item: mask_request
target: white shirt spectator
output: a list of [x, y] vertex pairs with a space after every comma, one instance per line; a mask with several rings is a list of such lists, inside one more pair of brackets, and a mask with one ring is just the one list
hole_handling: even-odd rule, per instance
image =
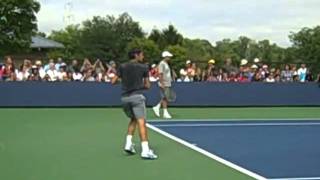
[[80, 72], [74, 72], [72, 75], [74, 81], [81, 81], [83, 76], [82, 75]]
[[58, 77], [58, 71], [54, 69], [54, 70], [49, 69], [47, 72], [47, 73], [49, 76], [52, 82], [53, 81], [57, 81]]
[[58, 79], [59, 81], [63, 81], [65, 79], [63, 78], [67, 76], [67, 73], [65, 72], [58, 72]]
[[30, 75], [31, 74], [27, 71], [23, 72], [24, 71], [21, 71], [17, 73], [17, 81], [26, 81]]
[[39, 71], [39, 75], [42, 80], [45, 76], [46, 74], [46, 73], [43, 67], [42, 67], [37, 71]]
[[308, 68], [304, 68], [302, 67], [298, 69], [298, 74], [300, 82], [305, 82], [306, 81], [307, 69]]

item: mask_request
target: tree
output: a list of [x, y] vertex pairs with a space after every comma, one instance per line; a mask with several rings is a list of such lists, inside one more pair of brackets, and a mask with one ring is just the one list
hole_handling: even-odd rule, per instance
[[36, 32], [37, 28], [37, 19], [35, 15], [40, 9], [40, 3], [34, 0], [1, 0], [0, 3], [0, 54], [13, 53], [19, 51], [28, 49], [30, 45], [31, 41], [31, 36]]
[[166, 49], [174, 55], [170, 62], [172, 69], [176, 70], [180, 70], [181, 68], [185, 66], [185, 63], [187, 59], [187, 50], [183, 47], [179, 45], [173, 45], [175, 46], [170, 46]]
[[187, 57], [193, 61], [198, 62], [206, 62], [213, 57], [213, 47], [209, 41], [205, 40], [197, 39], [193, 40], [189, 39], [185, 39], [184, 38], [182, 47], [183, 47], [186, 49], [186, 53]]
[[133, 49], [139, 49], [143, 50], [145, 56], [145, 60], [150, 63], [155, 63], [159, 62], [159, 61], [161, 57], [161, 53], [159, 48], [154, 41], [146, 39], [147, 38], [135, 38], [133, 41], [128, 44], [127, 51], [128, 52]]
[[177, 30], [173, 25], [169, 25], [168, 28], [164, 29], [160, 32], [159, 30], [155, 29], [153, 29], [148, 38], [151, 40], [153, 40], [160, 48], [162, 50], [169, 46], [180, 45], [182, 45], [183, 41], [183, 37]]
[[295, 57], [301, 60], [301, 62], [309, 64], [314, 64], [314, 70], [319, 72], [320, 68], [320, 26], [317, 26], [313, 28], [304, 28], [298, 32], [296, 33], [291, 33], [289, 37], [291, 42], [293, 43], [293, 47], [294, 53], [297, 56]]
[[96, 16], [92, 20], [88, 20], [83, 23], [82, 35], [80, 39], [80, 42], [83, 47], [84, 53], [85, 56], [89, 57], [108, 58], [108, 59], [123, 60], [127, 59], [126, 52], [127, 44], [131, 42], [135, 38], [141, 38], [145, 36], [138, 22], [133, 21], [133, 19], [126, 13], [125, 13], [116, 18], [113, 16], [108, 16], [104, 17]]
[[83, 58], [83, 54], [84, 54], [82, 51], [83, 49], [80, 43], [81, 34], [81, 30], [79, 25], [71, 25], [67, 27], [63, 30], [58, 31], [54, 31], [50, 34], [49, 39], [51, 39], [61, 43], [64, 44], [65, 48], [63, 49], [54, 50], [49, 53], [49, 56], [52, 58], [62, 57], [66, 59], [79, 58]]

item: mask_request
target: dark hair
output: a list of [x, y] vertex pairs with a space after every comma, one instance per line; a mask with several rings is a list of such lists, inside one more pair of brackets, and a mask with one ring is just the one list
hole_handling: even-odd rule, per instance
[[142, 50], [136, 49], [132, 50], [128, 53], [129, 60], [130, 59], [135, 59], [135, 56], [141, 54], [142, 52]]

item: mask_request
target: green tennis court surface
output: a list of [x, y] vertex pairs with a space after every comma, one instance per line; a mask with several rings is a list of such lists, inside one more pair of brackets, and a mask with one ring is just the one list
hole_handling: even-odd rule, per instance
[[[0, 180], [7, 180], [107, 180], [105, 179], [116, 180], [134, 179], [145, 180], [191, 180], [195, 179], [208, 180], [242, 180], [251, 178], [241, 173], [174, 142], [155, 132], [149, 130], [151, 145], [159, 155], [159, 159], [155, 161], [149, 161], [141, 160], [139, 156], [125, 156], [122, 150], [126, 129], [128, 121], [120, 109], [112, 109], [108, 108], [102, 109], [85, 108], [74, 109], [0, 109]], [[182, 109], [170, 109], [175, 119], [247, 119], [297, 119], [320, 118], [320, 108], [187, 108]], [[155, 119], [151, 111], [149, 111], [149, 119]], [[139, 144], [137, 136], [134, 141]]]

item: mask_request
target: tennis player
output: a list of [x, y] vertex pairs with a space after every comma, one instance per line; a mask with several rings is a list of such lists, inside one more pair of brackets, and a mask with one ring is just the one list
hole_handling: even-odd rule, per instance
[[143, 90], [151, 88], [150, 87], [148, 68], [147, 64], [143, 64], [144, 56], [143, 52], [140, 50], [133, 50], [128, 54], [130, 61], [125, 63], [120, 66], [116, 76], [112, 80], [112, 84], [115, 84], [120, 77], [122, 85], [122, 90], [123, 90], [121, 99], [123, 106], [124, 111], [126, 115], [130, 118], [126, 139], [125, 145], [124, 149], [127, 153], [132, 155], [136, 153], [132, 140], [136, 128], [138, 125], [140, 137], [142, 150], [141, 157], [145, 159], [157, 159], [158, 157], [150, 148], [148, 142], [148, 137], [146, 123], [146, 108], [145, 101], [146, 99], [142, 93]]
[[165, 50], [162, 54], [162, 56], [163, 60], [159, 63], [159, 83], [161, 99], [159, 103], [155, 106], [154, 105], [153, 110], [154, 112], [157, 117], [160, 117], [160, 109], [162, 104], [163, 112], [163, 118], [169, 119], [173, 118], [172, 117], [168, 111], [168, 103], [174, 101], [175, 99], [175, 94], [173, 90], [171, 89], [171, 85], [172, 79], [170, 65], [169, 67], [168, 63], [173, 55], [169, 52]]

